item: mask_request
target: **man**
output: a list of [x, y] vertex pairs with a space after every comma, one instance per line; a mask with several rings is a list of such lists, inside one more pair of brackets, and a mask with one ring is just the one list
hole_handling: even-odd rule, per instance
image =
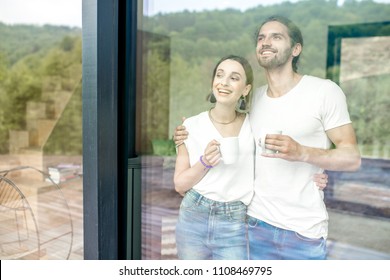
[[[267, 19], [260, 27], [257, 38], [256, 53], [259, 64], [264, 68], [268, 84], [260, 88], [255, 92], [250, 113], [250, 121], [254, 138], [258, 143], [267, 129], [281, 130], [283, 134], [269, 134], [265, 139], [265, 148], [277, 151], [272, 154], [264, 153], [258, 144], [256, 150], [254, 197], [248, 208], [248, 233], [250, 253], [250, 259], [326, 259], [326, 241], [328, 230], [328, 216], [323, 199], [323, 194], [312, 181], [313, 175], [324, 170], [353, 171], [360, 167], [360, 154], [357, 147], [356, 138], [348, 113], [345, 95], [339, 87], [331, 81], [297, 73], [297, 64], [304, 44], [299, 28], [288, 19], [280, 16], [274, 16]], [[176, 144], [180, 143], [182, 134], [178, 126], [175, 136]], [[336, 148], [330, 150], [332, 142]]]
[[[258, 89], [254, 96], [250, 117], [251, 126], [255, 139], [259, 141], [261, 134], [267, 127], [282, 130], [282, 135], [268, 135], [265, 142], [267, 148], [277, 151], [273, 154], [258, 153], [256, 157], [255, 194], [248, 211], [250, 259], [326, 259], [326, 239], [328, 231], [328, 216], [321, 192], [314, 188], [311, 178], [322, 170], [353, 171], [360, 167], [360, 154], [357, 147], [356, 138], [348, 113], [345, 96], [340, 88], [331, 81], [297, 73], [297, 63], [303, 47], [303, 40], [299, 28], [289, 20], [283, 17], [274, 16], [267, 19], [260, 27], [257, 39], [256, 53], [259, 64], [264, 68], [268, 84]], [[332, 143], [336, 146], [330, 149]]]

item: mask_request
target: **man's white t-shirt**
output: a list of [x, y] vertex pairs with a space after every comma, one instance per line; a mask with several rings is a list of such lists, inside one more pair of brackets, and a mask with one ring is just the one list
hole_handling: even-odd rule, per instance
[[[254, 160], [255, 147], [248, 116], [247, 114], [239, 134], [239, 153], [238, 160], [232, 164], [226, 164], [222, 161], [217, 165], [210, 169], [200, 182], [193, 186], [193, 189], [209, 199], [221, 202], [241, 201], [248, 206], [253, 196]], [[207, 112], [203, 112], [198, 115], [186, 119], [183, 124], [189, 133], [187, 140], [184, 141], [189, 154], [191, 167], [198, 162], [201, 155], [203, 155], [206, 147], [210, 141], [215, 140], [219, 141], [222, 137], [211, 121]]]
[[[280, 228], [294, 231], [311, 238], [327, 237], [328, 229], [328, 215], [323, 199], [323, 192], [319, 190], [313, 181], [314, 174], [323, 172], [321, 168], [302, 162], [292, 162], [280, 159], [261, 157], [261, 147], [256, 144], [255, 169], [255, 194], [248, 210], [249, 215]], [[327, 130], [351, 123], [344, 93], [334, 82], [306, 75], [301, 80], [291, 91], [279, 98], [272, 98], [267, 95], [267, 85], [257, 89], [254, 95], [250, 115], [250, 121], [254, 137], [257, 144], [263, 131], [267, 129], [281, 130], [283, 134], [290, 136], [301, 145], [326, 149], [331, 148], [331, 142], [326, 134]]]

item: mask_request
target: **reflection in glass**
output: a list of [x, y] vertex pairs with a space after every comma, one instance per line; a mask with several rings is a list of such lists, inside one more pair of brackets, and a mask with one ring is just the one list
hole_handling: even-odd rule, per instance
[[[0, 232], [1, 259], [83, 259], [82, 224], [82, 143], [81, 110], [81, 29], [63, 26], [43, 25], [9, 25], [0, 23], [0, 99], [0, 111], [0, 220], [2, 226]], [[14, 220], [10, 215], [11, 209], [15, 210]]]
[[[340, 84], [347, 95], [350, 112], [364, 158], [362, 172], [352, 173], [332, 173], [333, 187], [329, 186], [325, 192], [330, 218], [329, 239], [330, 259], [390, 259], [390, 247], [383, 244], [390, 244], [388, 233], [390, 229], [388, 204], [390, 184], [389, 177], [389, 109], [388, 101], [389, 95], [388, 40], [381, 34], [356, 33], [356, 27], [348, 24], [358, 22], [389, 21], [390, 5], [364, 1], [359, 3], [348, 1], [303, 1], [265, 6], [260, 0], [252, 8], [242, 11], [239, 1], [229, 1], [231, 5], [238, 3], [235, 9], [219, 6], [218, 10], [197, 8], [195, 13], [191, 0], [187, 2], [188, 9], [178, 12], [169, 12], [148, 14], [147, 7], [153, 7], [154, 1], [142, 1], [146, 12], [139, 12], [139, 29], [168, 39], [169, 44], [164, 45], [170, 53], [169, 65], [162, 66], [161, 60], [152, 59], [157, 52], [152, 44], [150, 50], [145, 49], [138, 66], [147, 71], [139, 72], [138, 77], [147, 83], [144, 87], [161, 84], [169, 99], [168, 117], [169, 127], [163, 119], [157, 126], [164, 131], [165, 140], [152, 142], [144, 128], [140, 127], [143, 132], [136, 136], [150, 142], [141, 144], [152, 148], [141, 154], [143, 159], [142, 182], [142, 250], [144, 259], [176, 259], [174, 234], [176, 219], [181, 198], [173, 189], [173, 173], [175, 157], [168, 143], [174, 129], [180, 122], [182, 117], [192, 116], [207, 109], [209, 105], [206, 99], [209, 93], [212, 67], [221, 56], [231, 54], [242, 55], [250, 61], [254, 70], [256, 87], [265, 83], [265, 78], [255, 58], [253, 35], [258, 25], [268, 16], [289, 11], [287, 16], [296, 20], [304, 35], [305, 44], [302, 58], [298, 69], [300, 73], [329, 78]], [[328, 29], [332, 31], [332, 24], [338, 24], [343, 33], [329, 33], [330, 38], [327, 43]], [[385, 32], [389, 29], [384, 25], [365, 28], [378, 32]], [[142, 118], [156, 113], [156, 106], [148, 113], [142, 112]], [[313, 17], [312, 10], [321, 11], [321, 16]], [[332, 42], [342, 42], [342, 47], [334, 46]], [[368, 56], [357, 52], [367, 50]], [[362, 37], [379, 37], [366, 40]], [[141, 95], [146, 97], [151, 95], [146, 92]], [[376, 229], [374, 235], [369, 231]], [[326, 52], [328, 43], [330, 52]]]
[[390, 80], [390, 36], [386, 37], [344, 38], [341, 43], [340, 80], [340, 84], [348, 94], [348, 97], [350, 109], [359, 141], [360, 150], [363, 156], [390, 159], [390, 124], [388, 120], [390, 119], [390, 96], [389, 92]]
[[[390, 85], [390, 59], [389, 55], [390, 41], [389, 22], [350, 25], [330, 26], [329, 31], [328, 62], [328, 77], [338, 82], [346, 94], [351, 118], [356, 132], [360, 151], [362, 155], [362, 165], [359, 171], [355, 173], [341, 172], [329, 172], [331, 182], [328, 191], [325, 192], [327, 205], [333, 208], [347, 212], [362, 225], [360, 234], [348, 232], [336, 218], [334, 232], [341, 233], [339, 238], [343, 243], [350, 242], [360, 247], [372, 249], [372, 258], [388, 258], [389, 248], [382, 246], [389, 243], [386, 233], [390, 227], [390, 216], [389, 208], [390, 192], [390, 128], [389, 123], [390, 93], [388, 89]], [[375, 228], [376, 233], [374, 238], [365, 227]]]

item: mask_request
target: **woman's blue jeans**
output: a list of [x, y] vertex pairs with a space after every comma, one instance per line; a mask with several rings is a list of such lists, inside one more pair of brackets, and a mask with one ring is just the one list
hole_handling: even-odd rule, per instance
[[246, 205], [239, 201], [223, 203], [212, 200], [201, 195], [194, 190], [190, 190], [186, 194], [181, 203], [179, 216], [176, 228], [176, 242], [179, 259], [204, 260], [213, 259], [217, 259], [221, 260], [226, 259], [231, 260], [248, 259], [248, 249], [246, 223], [246, 213], [247, 209]]
[[296, 232], [279, 228], [252, 217], [248, 216], [247, 220], [248, 224], [249, 255], [249, 259], [254, 260], [322, 260], [326, 259], [326, 239], [322, 238], [314, 239], [302, 236]]

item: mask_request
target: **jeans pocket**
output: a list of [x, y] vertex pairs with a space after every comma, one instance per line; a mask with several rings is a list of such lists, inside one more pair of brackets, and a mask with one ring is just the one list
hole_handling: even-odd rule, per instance
[[190, 195], [185, 195], [181, 202], [180, 209], [185, 210], [189, 210], [193, 209], [197, 206], [197, 202], [195, 198]]

